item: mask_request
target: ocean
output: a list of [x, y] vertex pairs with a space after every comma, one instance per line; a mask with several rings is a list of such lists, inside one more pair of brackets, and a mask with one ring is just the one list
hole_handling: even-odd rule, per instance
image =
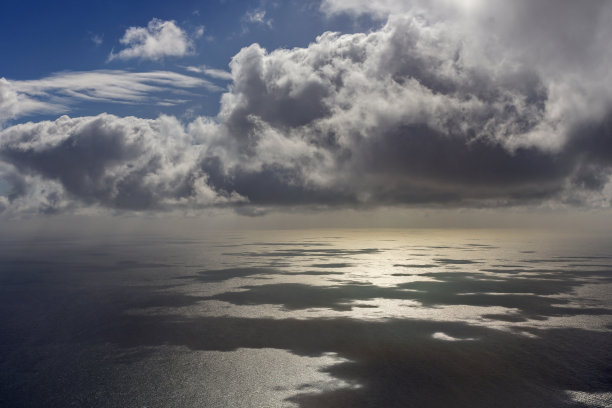
[[549, 407], [612, 407], [612, 237], [520, 230], [315, 229], [205, 232], [200, 236], [126, 234], [68, 238], [0, 238], [0, 407]]

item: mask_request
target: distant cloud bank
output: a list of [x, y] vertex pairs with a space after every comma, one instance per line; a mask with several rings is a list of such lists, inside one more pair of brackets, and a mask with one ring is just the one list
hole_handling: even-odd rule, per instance
[[[188, 124], [167, 116], [152, 120], [105, 115], [17, 125], [0, 131], [0, 206], [6, 213], [72, 211], [77, 208], [149, 211], [227, 206], [239, 207], [324, 206], [430, 205], [449, 206], [568, 205], [609, 207], [612, 196], [612, 74], [612, 51], [606, 43], [612, 36], [610, 2], [513, 2], [395, 1], [375, 2], [327, 0], [322, 3], [324, 13], [370, 14], [387, 22], [377, 31], [353, 34], [322, 33], [309, 47], [267, 51], [257, 44], [244, 48], [231, 59], [231, 87], [222, 95], [220, 112], [215, 118], [201, 117]], [[187, 38], [172, 22], [151, 21], [148, 28], [130, 28], [125, 34], [126, 58], [160, 55], [145, 46], [150, 37]], [[15, 87], [0, 81], [0, 102], [5, 116], [16, 115]], [[192, 67], [190, 71], [227, 79], [229, 74], [213, 69]]]

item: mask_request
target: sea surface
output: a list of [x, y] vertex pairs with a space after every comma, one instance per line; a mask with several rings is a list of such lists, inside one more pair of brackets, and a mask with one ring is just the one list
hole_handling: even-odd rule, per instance
[[57, 239], [0, 237], [0, 407], [523, 407], [612, 407], [612, 237], [521, 230], [328, 230], [203, 232], [201, 236], [114, 235]]

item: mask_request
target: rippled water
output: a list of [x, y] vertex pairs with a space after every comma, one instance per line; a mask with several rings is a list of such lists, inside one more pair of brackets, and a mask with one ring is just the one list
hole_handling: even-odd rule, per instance
[[604, 237], [578, 237], [522, 231], [356, 230], [305, 230], [207, 234], [205, 238], [109, 237], [105, 239], [23, 240], [2, 239], [0, 250], [0, 407], [82, 407], [425, 407], [429, 406], [500, 407], [612, 407], [612, 239]]

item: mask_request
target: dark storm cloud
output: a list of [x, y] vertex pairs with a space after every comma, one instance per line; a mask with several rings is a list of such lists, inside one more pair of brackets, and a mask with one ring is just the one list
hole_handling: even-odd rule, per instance
[[[460, 206], [497, 206], [551, 203], [597, 206], [610, 206], [612, 162], [612, 73], [612, 55], [605, 41], [612, 33], [605, 20], [612, 12], [610, 2], [486, 2], [380, 2], [325, 0], [321, 9], [327, 13], [372, 14], [389, 20], [377, 31], [345, 35], [325, 32], [306, 48], [265, 50], [256, 43], [241, 50], [230, 62], [233, 84], [223, 96], [217, 118], [200, 118], [187, 125], [165, 116], [154, 121], [105, 115], [14, 126], [0, 133], [0, 160], [5, 163], [0, 175], [14, 196], [0, 190], [0, 206], [17, 211], [45, 198], [48, 208], [63, 209], [77, 204], [131, 210], [153, 210], [239, 204], [240, 213], [257, 215], [266, 207], [303, 205], [322, 206], [401, 204]], [[18, 174], [25, 180], [26, 189], [11, 175]], [[50, 205], [49, 191], [56, 195]]]

